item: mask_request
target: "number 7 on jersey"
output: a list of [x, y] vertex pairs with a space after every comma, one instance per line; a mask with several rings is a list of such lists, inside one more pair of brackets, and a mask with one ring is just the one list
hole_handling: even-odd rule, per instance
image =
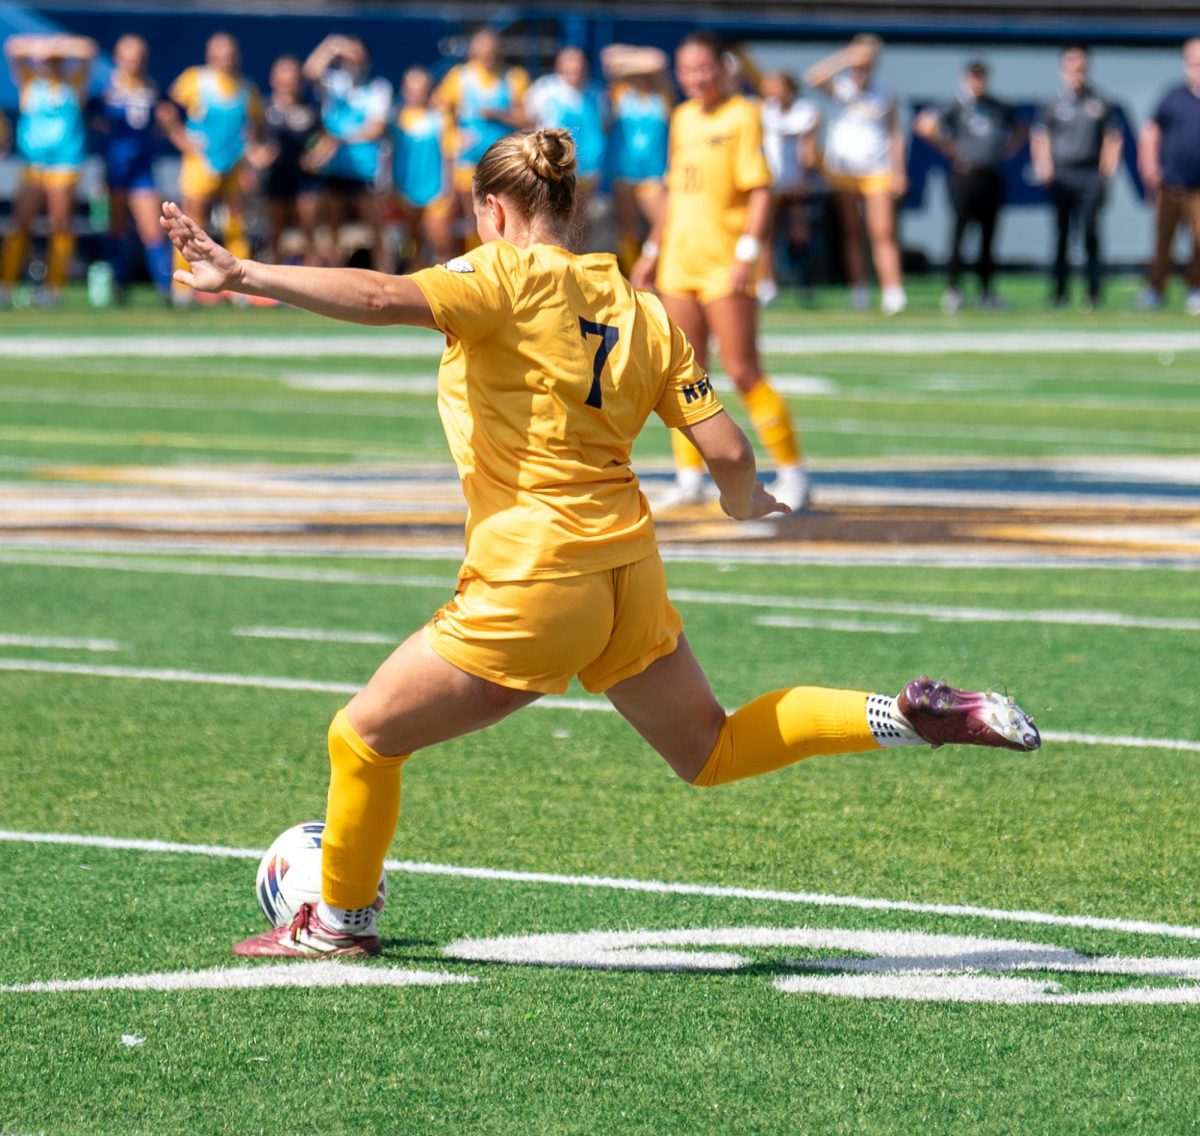
[[580, 331], [585, 341], [590, 334], [600, 338], [593, 361], [593, 374], [592, 383], [585, 404], [600, 409], [602, 404], [601, 385], [601, 376], [610, 353], [618, 342], [619, 330], [614, 326], [601, 324], [579, 317]]

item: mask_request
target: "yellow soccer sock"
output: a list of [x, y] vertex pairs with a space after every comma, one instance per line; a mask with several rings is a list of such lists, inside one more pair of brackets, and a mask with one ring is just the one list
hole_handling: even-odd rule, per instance
[[29, 239], [26, 234], [19, 232], [12, 232], [5, 236], [0, 254], [0, 284], [10, 287], [16, 284], [24, 269], [29, 248]]
[[704, 461], [699, 452], [679, 430], [671, 430], [672, 450], [677, 471], [693, 471], [697, 473], [703, 473], [705, 469]]
[[626, 235], [619, 238], [618, 245], [618, 260], [622, 271], [627, 276], [631, 273], [634, 265], [640, 257], [641, 243], [633, 236]]
[[331, 908], [356, 909], [370, 906], [375, 900], [384, 860], [398, 821], [401, 799], [401, 766], [408, 756], [382, 756], [367, 745], [353, 727], [344, 708], [332, 720], [328, 735], [331, 773], [322, 850], [322, 898]]
[[250, 247], [245, 235], [245, 229], [241, 214], [230, 209], [224, 235], [226, 248], [236, 257], [240, 259], [247, 259], [250, 255]]
[[770, 772], [812, 756], [873, 751], [881, 747], [868, 723], [867, 701], [870, 696], [865, 692], [811, 687], [799, 687], [767, 693], [728, 716], [709, 759], [692, 784], [709, 787]]
[[784, 399], [770, 384], [765, 377], [760, 377], [757, 383], [741, 396], [753, 426], [762, 444], [777, 467], [796, 466], [802, 459], [802, 451], [794, 428], [791, 414]]
[[47, 262], [47, 286], [53, 289], [60, 289], [67, 283], [75, 246], [74, 236], [69, 233], [54, 233], [49, 236]]

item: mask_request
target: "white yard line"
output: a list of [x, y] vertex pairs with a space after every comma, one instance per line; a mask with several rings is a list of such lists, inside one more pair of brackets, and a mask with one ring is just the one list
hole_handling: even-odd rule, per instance
[[122, 644], [114, 640], [101, 638], [71, 638], [0, 633], [0, 646], [79, 650], [98, 652], [112, 652], [124, 649]]
[[[914, 913], [1077, 928], [1200, 940], [1200, 928], [1152, 921], [1003, 909], [971, 905], [931, 903], [794, 891], [540, 872], [520, 871], [388, 859], [385, 865], [389, 872], [587, 888], [657, 894], [686, 895], [714, 898]], [[262, 850], [90, 835], [0, 830], [0, 842], [58, 845], [253, 860], [262, 856]]]
[[906, 624], [827, 619], [817, 619], [776, 615], [766, 615], [753, 618], [753, 622], [758, 626], [843, 632], [900, 635], [921, 633], [922, 627], [918, 624]]
[[245, 627], [232, 629], [233, 636], [261, 639], [301, 641], [303, 642], [396, 645], [401, 641], [402, 635], [372, 632], [330, 631], [317, 629], [266, 627]]
[[[9, 358], [134, 357], [180, 357], [188, 359], [224, 357], [294, 359], [300, 355], [328, 358], [373, 357], [434, 358], [441, 357], [444, 340], [436, 335], [361, 332], [357, 334], [304, 335], [216, 336], [177, 335], [47, 336], [7, 335], [3, 349]], [[871, 333], [849, 332], [807, 335], [768, 333], [761, 336], [761, 348], [768, 353], [803, 355], [905, 355], [1097, 353], [1159, 356], [1161, 352], [1200, 352], [1200, 332], [1027, 332], [1013, 331], [984, 333], [929, 331], [914, 333]]]
[[[150, 681], [323, 693], [354, 694], [361, 690], [361, 683], [333, 682], [285, 677], [245, 675], [164, 668], [147, 668], [107, 666], [28, 659], [0, 657], [0, 672], [61, 674], [135, 681]], [[1200, 741], [1119, 735], [1107, 736], [1081, 733], [1042, 731], [1042, 739], [1094, 746], [1160, 749], [1200, 753]], [[591, 712], [615, 712], [614, 707], [605, 699], [598, 697], [545, 696], [532, 704], [534, 708]]]

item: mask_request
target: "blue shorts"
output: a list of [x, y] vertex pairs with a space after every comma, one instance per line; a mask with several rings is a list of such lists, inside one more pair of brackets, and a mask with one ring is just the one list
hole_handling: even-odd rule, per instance
[[110, 157], [107, 162], [106, 182], [110, 190], [130, 191], [151, 190], [156, 187], [151, 158], [147, 155], [139, 155], [131, 159]]

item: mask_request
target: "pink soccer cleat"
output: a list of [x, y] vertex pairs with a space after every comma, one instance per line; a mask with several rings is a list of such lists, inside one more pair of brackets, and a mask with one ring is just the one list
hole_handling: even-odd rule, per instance
[[945, 744], [962, 744], [1006, 748], [1026, 752], [1040, 748], [1041, 738], [1032, 718], [1011, 699], [995, 692], [963, 691], [927, 677], [920, 677], [908, 683], [897, 699], [897, 707], [920, 737], [935, 747]]
[[335, 931], [325, 926], [318, 916], [315, 903], [310, 902], [302, 905], [290, 924], [283, 927], [275, 927], [237, 943], [232, 948], [233, 954], [237, 956], [327, 958], [345, 956], [373, 956], [381, 954], [381, 941], [374, 932], [354, 934]]

